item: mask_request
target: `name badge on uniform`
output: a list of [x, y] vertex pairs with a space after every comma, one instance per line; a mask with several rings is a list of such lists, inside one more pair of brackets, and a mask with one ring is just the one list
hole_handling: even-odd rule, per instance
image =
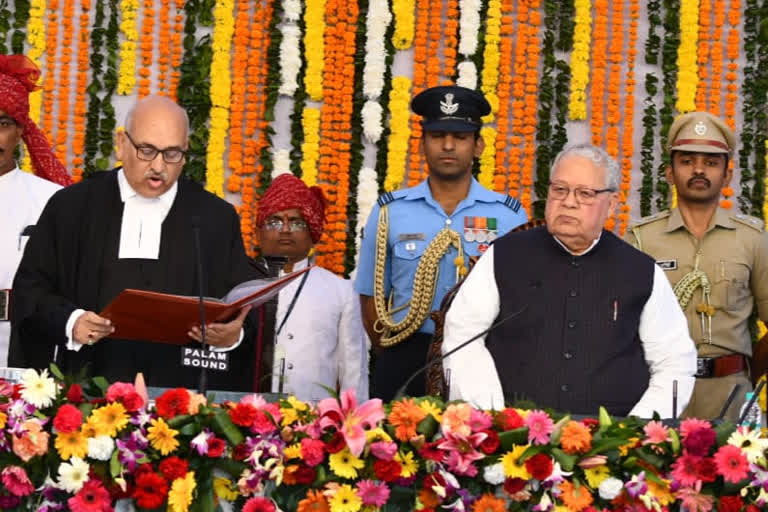
[[398, 235], [398, 240], [402, 241], [425, 240], [427, 236], [423, 233], [405, 233]]
[[677, 270], [678, 266], [677, 265], [677, 260], [657, 260], [656, 263], [662, 270], [667, 271]]

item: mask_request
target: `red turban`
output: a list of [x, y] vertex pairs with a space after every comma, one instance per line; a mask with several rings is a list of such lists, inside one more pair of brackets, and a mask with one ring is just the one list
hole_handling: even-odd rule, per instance
[[317, 243], [322, 236], [326, 201], [321, 189], [317, 186], [307, 187], [303, 181], [292, 174], [286, 173], [276, 177], [259, 202], [258, 211], [256, 222], [258, 227], [262, 227], [267, 218], [277, 212], [292, 209], [300, 210], [304, 219], [308, 223], [313, 243]]
[[26, 146], [36, 174], [45, 179], [63, 185], [71, 185], [71, 179], [65, 168], [53, 153], [50, 145], [44, 135], [29, 116], [29, 93], [37, 88], [36, 83], [40, 75], [40, 71], [32, 61], [23, 55], [0, 55], [0, 108], [18, 124], [23, 128], [22, 138]]

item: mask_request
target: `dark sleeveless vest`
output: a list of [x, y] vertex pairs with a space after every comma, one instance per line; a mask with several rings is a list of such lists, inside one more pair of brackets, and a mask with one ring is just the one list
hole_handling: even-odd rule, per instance
[[653, 289], [654, 260], [604, 230], [599, 243], [583, 256], [572, 256], [543, 228], [501, 236], [494, 244], [494, 273], [500, 297], [500, 319], [522, 309], [520, 316], [501, 325], [488, 336], [487, 345], [495, 361], [506, 400], [521, 399], [532, 400], [539, 406], [580, 414], [596, 414], [602, 404], [613, 415], [626, 416], [647, 389], [650, 376], [638, 332], [641, 313]]

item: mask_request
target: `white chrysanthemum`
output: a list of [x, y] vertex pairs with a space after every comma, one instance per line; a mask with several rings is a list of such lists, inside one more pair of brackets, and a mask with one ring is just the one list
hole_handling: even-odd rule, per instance
[[612, 500], [618, 496], [621, 492], [624, 487], [624, 485], [622, 481], [614, 477], [609, 477], [601, 482], [598, 488], [598, 491], [601, 498], [605, 500]]
[[89, 477], [89, 465], [85, 461], [78, 457], [72, 457], [69, 463], [63, 462], [59, 467], [59, 474], [58, 487], [70, 493], [77, 493], [82, 487]]
[[104, 461], [109, 460], [114, 450], [115, 444], [113, 439], [109, 436], [105, 435], [101, 435], [93, 438], [88, 438], [88, 457], [94, 459]]
[[499, 485], [504, 482], [506, 477], [504, 473], [503, 464], [497, 463], [485, 467], [483, 476], [486, 482], [492, 485]]
[[768, 449], [768, 439], [762, 439], [760, 429], [749, 429], [741, 427], [732, 433], [728, 440], [728, 444], [735, 446], [741, 449], [750, 463], [755, 464], [763, 457], [766, 449]]
[[283, 95], [289, 96], [293, 96], [298, 88], [298, 74], [300, 70], [302, 62], [299, 47], [299, 42], [301, 35], [300, 29], [295, 24], [286, 24], [281, 27], [282, 37], [280, 48], [280, 65], [281, 83], [278, 92]]
[[459, 6], [460, 10], [459, 29], [459, 37], [458, 52], [463, 55], [470, 56], [476, 53], [479, 34], [480, 21], [480, 17], [479, 13], [481, 5], [481, 0], [460, 0]]
[[39, 375], [34, 369], [26, 369], [22, 375], [21, 380], [22, 389], [21, 394], [22, 399], [38, 408], [48, 407], [52, 404], [56, 394], [57, 388], [56, 384], [53, 378], [48, 376], [48, 370], [44, 369]]
[[385, 34], [392, 20], [392, 16], [387, 2], [371, 2], [366, 20], [365, 66], [363, 72], [363, 93], [367, 99], [379, 99], [383, 89], [387, 55], [385, 43]]
[[283, 0], [282, 4], [282, 8], [284, 13], [284, 18], [289, 21], [297, 21], [300, 19], [302, 12], [302, 4], [301, 0]]
[[287, 149], [276, 149], [272, 148], [273, 156], [273, 169], [271, 175], [273, 181], [278, 176], [291, 172], [290, 165], [290, 151]]
[[464, 61], [459, 63], [457, 68], [458, 72], [458, 77], [456, 83], [459, 86], [471, 89], [475, 89], [477, 84], [477, 70], [473, 61]]
[[362, 109], [362, 116], [363, 132], [366, 139], [373, 143], [378, 142], [383, 132], [383, 125], [382, 121], [383, 111], [381, 104], [376, 101], [371, 100], [366, 101]]
[[[362, 232], [365, 225], [378, 196], [378, 192], [377, 175], [374, 169], [369, 167], [363, 167], [359, 173], [357, 195], [357, 202], [358, 208], [357, 215], [356, 232], [357, 260], [359, 261], [360, 250], [362, 241]], [[350, 277], [353, 281], [356, 273], [356, 267]], [[367, 233], [366, 236], [375, 236], [375, 233]]]

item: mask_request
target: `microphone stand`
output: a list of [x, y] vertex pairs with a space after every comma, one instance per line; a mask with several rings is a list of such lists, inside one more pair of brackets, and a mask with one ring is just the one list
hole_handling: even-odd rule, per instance
[[492, 330], [509, 320], [517, 317], [523, 313], [527, 308], [529, 304], [525, 304], [522, 308], [498, 320], [490, 326], [469, 339], [463, 342], [446, 353], [435, 358], [430, 361], [411, 375], [397, 391], [394, 397], [394, 401], [401, 399], [404, 395], [409, 384], [417, 377], [433, 365], [442, 361], [446, 358], [455, 353], [479, 338], [486, 335]]
[[[202, 258], [200, 238], [200, 228], [198, 219], [193, 218], [193, 228], [195, 251], [197, 263], [199, 303], [200, 309], [201, 345], [203, 351], [207, 351], [206, 326], [204, 300], [204, 286]], [[198, 391], [200, 395], [205, 395], [207, 391], [207, 368], [201, 367], [199, 375], [198, 386]]]

